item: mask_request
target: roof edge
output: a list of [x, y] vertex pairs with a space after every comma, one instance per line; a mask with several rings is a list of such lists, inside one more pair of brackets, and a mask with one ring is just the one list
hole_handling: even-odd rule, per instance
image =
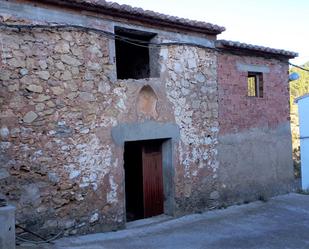
[[298, 56], [298, 53], [281, 49], [276, 49], [268, 47], [261, 46], [238, 42], [239, 41], [221, 40], [217, 40], [215, 43], [216, 47], [220, 49], [221, 48], [239, 50], [253, 51], [254, 52], [264, 54], [271, 54], [277, 56], [285, 57], [290, 59], [294, 58]]
[[153, 11], [148, 10], [144, 10], [141, 8], [137, 8], [127, 5], [121, 5], [117, 3], [112, 2], [108, 2], [104, 0], [41, 0], [40, 3], [50, 4], [72, 8], [91, 11], [104, 14], [110, 16], [121, 18], [126, 18], [147, 23], [155, 25], [161, 25], [182, 30], [190, 31], [207, 34], [217, 35], [225, 31], [224, 27], [205, 22], [191, 20], [174, 16], [170, 16], [165, 14], [161, 14]]
[[309, 97], [309, 93], [308, 93], [306, 94], [305, 94], [295, 99], [294, 98], [294, 103], [297, 104], [298, 104], [299, 100], [301, 100]]

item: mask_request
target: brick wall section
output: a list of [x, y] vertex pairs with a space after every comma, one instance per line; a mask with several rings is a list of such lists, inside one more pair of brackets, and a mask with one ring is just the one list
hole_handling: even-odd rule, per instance
[[[289, 118], [289, 101], [288, 79], [287, 75], [288, 69], [288, 63], [273, 59], [267, 59], [259, 57], [239, 56], [226, 53], [218, 55], [218, 79], [219, 101], [219, 111], [220, 133], [222, 135], [230, 133], [235, 133], [257, 127], [276, 127], [278, 124], [286, 122]], [[247, 72], [239, 72], [236, 65], [237, 62], [245, 64], [266, 66], [270, 69], [269, 73], [263, 73], [264, 98], [247, 97]]]

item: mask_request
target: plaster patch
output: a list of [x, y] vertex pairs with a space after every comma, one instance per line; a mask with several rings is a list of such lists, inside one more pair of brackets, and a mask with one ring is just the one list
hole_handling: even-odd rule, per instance
[[109, 178], [110, 189], [111, 189], [109, 193], [107, 193], [107, 202], [111, 204], [113, 203], [117, 203], [118, 199], [117, 201], [117, 193], [118, 185], [115, 183], [114, 178], [115, 177], [111, 176]]

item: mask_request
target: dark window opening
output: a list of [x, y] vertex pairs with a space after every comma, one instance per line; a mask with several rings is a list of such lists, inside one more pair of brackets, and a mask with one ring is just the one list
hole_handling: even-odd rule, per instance
[[155, 56], [157, 49], [149, 48], [149, 43], [157, 34], [153, 33], [117, 27], [115, 27], [115, 35], [117, 36], [115, 41], [116, 55], [117, 79], [141, 79], [156, 76], [157, 72], [154, 65], [158, 63], [153, 63], [153, 60], [157, 57]]
[[259, 72], [248, 72], [247, 82], [248, 90], [248, 96], [251, 97], [258, 97], [262, 98], [263, 96], [263, 74]]

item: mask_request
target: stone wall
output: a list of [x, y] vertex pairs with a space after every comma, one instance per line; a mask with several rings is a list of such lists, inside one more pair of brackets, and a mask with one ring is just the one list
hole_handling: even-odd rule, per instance
[[161, 51], [166, 59], [168, 58], [167, 65], [167, 78], [166, 87], [168, 98], [173, 106], [173, 110], [176, 122], [180, 128], [180, 141], [176, 149], [178, 154], [179, 165], [176, 168], [176, 201], [179, 209], [189, 212], [193, 210], [200, 210], [215, 205], [218, 198], [217, 185], [217, 172], [219, 165], [217, 159], [218, 110], [217, 81], [217, 73], [216, 54], [210, 50], [184, 46], [169, 49], [169, 53], [165, 54], [165, 50]]
[[[172, 180], [175, 188], [175, 214], [187, 213], [217, 205], [218, 194], [216, 187], [218, 163], [217, 156], [218, 110], [216, 76], [216, 55], [210, 50], [188, 46], [174, 46], [162, 48], [160, 52], [161, 78], [134, 80], [117, 80], [115, 66], [113, 41], [93, 32], [75, 29], [21, 29], [1, 28], [1, 73], [0, 112], [1, 158], [0, 191], [16, 208], [16, 217], [17, 223], [33, 231], [39, 231], [43, 234], [52, 234], [63, 230], [63, 235], [110, 230], [125, 226], [124, 176], [123, 167], [123, 147], [115, 144], [111, 136], [112, 128], [125, 123], [140, 123], [150, 120], [160, 123], [174, 122], [180, 129], [180, 139], [174, 147], [174, 176]], [[150, 113], [142, 105], [149, 95], [155, 100]], [[106, 30], [112, 29], [112, 24]]]
[[[293, 169], [291, 145], [291, 135], [289, 121], [289, 100], [288, 77], [288, 63], [273, 59], [265, 59], [261, 57], [238, 56], [226, 53], [218, 56], [218, 64], [219, 114], [220, 132], [219, 136], [220, 186], [222, 194], [222, 200], [227, 203], [249, 201], [289, 191], [293, 182]], [[264, 98], [247, 97], [247, 78], [248, 72], [240, 69], [240, 64], [245, 65], [249, 68], [259, 68], [264, 71], [263, 76]]]
[[17, 208], [17, 222], [36, 230], [40, 229], [57, 230], [61, 228], [70, 229], [71, 233], [86, 230], [91, 231], [114, 227], [123, 223], [123, 203], [120, 198], [124, 195], [119, 185], [122, 180], [122, 172], [118, 165], [118, 158], [113, 156], [115, 149], [108, 131], [117, 121], [117, 116], [123, 109], [124, 90], [118, 83], [110, 84], [115, 78], [114, 65], [110, 64], [108, 40], [92, 33], [69, 30], [44, 30], [22, 31], [3, 29], [1, 37], [2, 58], [1, 75], [1, 161], [2, 169], [7, 175], [1, 181], [1, 191]]

